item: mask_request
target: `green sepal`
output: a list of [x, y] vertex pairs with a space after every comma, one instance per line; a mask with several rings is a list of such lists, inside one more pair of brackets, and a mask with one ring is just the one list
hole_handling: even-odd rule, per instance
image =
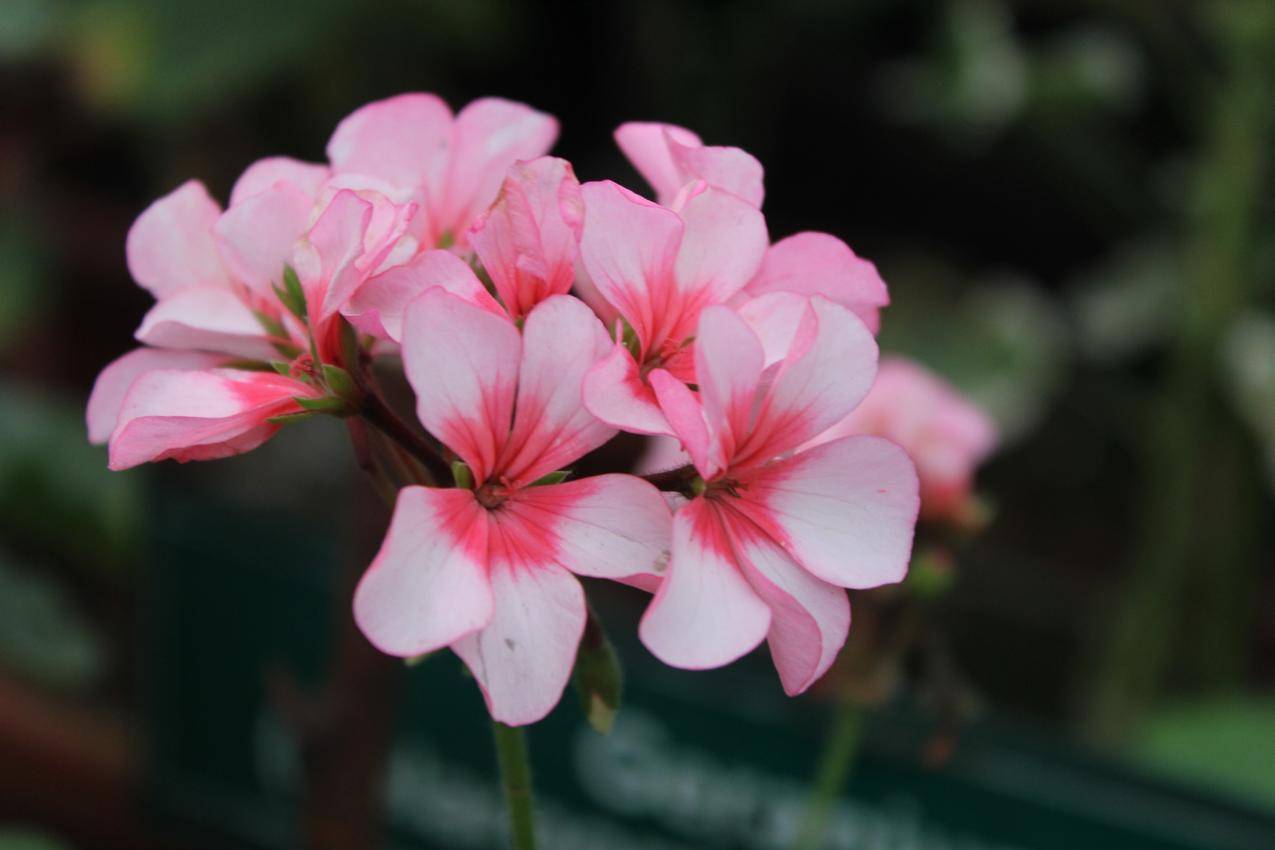
[[301, 349], [293, 343], [277, 342], [272, 343], [273, 348], [282, 356], [290, 361], [295, 360], [301, 353]]
[[573, 683], [590, 726], [600, 734], [609, 734], [620, 706], [623, 687], [623, 677], [617, 653], [591, 608], [578, 651], [573, 674]]
[[344, 364], [348, 367], [356, 369], [361, 368], [360, 357], [362, 353], [357, 330], [346, 320], [342, 317], [340, 327], [340, 348]]
[[563, 482], [571, 474], [571, 470], [559, 470], [549, 473], [534, 481], [528, 486], [539, 486], [557, 484]]
[[354, 412], [348, 402], [340, 398], [328, 396], [319, 398], [294, 397], [294, 401], [307, 411], [330, 414], [340, 416], [349, 415]]
[[283, 286], [273, 285], [274, 290], [281, 303], [295, 316], [303, 322], [307, 321], [307, 312], [306, 299], [298, 275], [290, 265], [285, 265], [283, 275]]
[[454, 461], [451, 465], [451, 471], [453, 476], [455, 487], [462, 489], [473, 489], [474, 485], [473, 474], [469, 467], [463, 461]]
[[292, 363], [288, 361], [273, 360], [275, 361], [269, 361], [269, 366], [278, 374], [285, 377], [293, 377], [292, 372]]
[[306, 411], [278, 415], [266, 419], [268, 423], [284, 425], [314, 417], [315, 413]]
[[436, 249], [447, 250], [454, 246], [455, 242], [455, 237], [452, 231], [448, 230], [442, 233], [437, 241]]
[[262, 311], [254, 310], [253, 314], [266, 333], [273, 337], [286, 340], [291, 337], [280, 321]]
[[335, 396], [352, 404], [357, 404], [361, 394], [351, 375], [341, 367], [330, 364], [323, 364], [323, 376], [325, 384]]
[[625, 320], [621, 319], [622, 325], [622, 332], [621, 339], [622, 343], [636, 361], [640, 358], [641, 350], [641, 344], [636, 332], [630, 324]]
[[244, 358], [246, 359], [237, 359], [221, 364], [219, 368], [226, 368], [247, 371], [257, 371], [261, 372], [268, 371], [272, 368], [269, 363], [263, 361]]
[[411, 668], [418, 666], [436, 654], [439, 650], [435, 650], [404, 658], [404, 663], [406, 667]]

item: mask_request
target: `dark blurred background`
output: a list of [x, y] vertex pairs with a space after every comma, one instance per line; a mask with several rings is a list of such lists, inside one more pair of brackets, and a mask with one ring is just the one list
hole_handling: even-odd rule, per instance
[[[883, 315], [882, 349], [919, 358], [994, 413], [1005, 440], [978, 478], [994, 520], [961, 550], [955, 587], [933, 614], [969, 705], [956, 727], [999, 718], [1034, 741], [1120, 768], [1123, 783], [1166, 783], [1223, 810], [1265, 817], [1275, 811], [1275, 175], [1275, 3], [1146, 0], [787, 0], [784, 4], [656, 1], [596, 3], [115, 0], [0, 0], [0, 822], [0, 847], [287, 846], [269, 830], [205, 829], [192, 809], [291, 823], [291, 815], [214, 758], [238, 734], [218, 726], [234, 665], [198, 664], [273, 643], [254, 623], [294, 622], [345, 646], [339, 572], [306, 556], [364, 558], [384, 523], [357, 477], [337, 421], [305, 423], [251, 455], [219, 463], [107, 473], [105, 451], [85, 445], [81, 411], [97, 371], [125, 350], [149, 300], [124, 268], [124, 234], [148, 202], [194, 175], [221, 199], [252, 160], [276, 152], [318, 161], [335, 122], [361, 103], [406, 90], [436, 91], [455, 106], [492, 93], [527, 102], [561, 119], [557, 153], [573, 161], [582, 180], [609, 177], [646, 191], [609, 138], [621, 120], [664, 120], [694, 128], [708, 143], [740, 145], [764, 163], [771, 238], [806, 229], [829, 230], [878, 263], [895, 302]], [[272, 672], [276, 649], [262, 650], [261, 671], [239, 672], [287, 717], [297, 689], [322, 691], [332, 668], [315, 661], [308, 685]], [[660, 695], [686, 686], [618, 637], [634, 691]], [[194, 805], [179, 792], [205, 769], [226, 781]], [[403, 846], [484, 846], [481, 841], [423, 831]], [[641, 598], [617, 597], [614, 632], [631, 631]], [[173, 577], [189, 567], [181, 551], [208, 570], [196, 593]], [[779, 693], [772, 673], [744, 686], [762, 702]], [[816, 738], [789, 764], [794, 781], [812, 768]], [[564, 730], [581, 723], [569, 693], [556, 716]], [[282, 609], [252, 576], [256, 567], [271, 574]], [[441, 660], [442, 678], [447, 687], [472, 687]], [[327, 591], [289, 592], [289, 574]], [[796, 723], [784, 708], [761, 724]], [[489, 761], [480, 728], [475, 765]]]

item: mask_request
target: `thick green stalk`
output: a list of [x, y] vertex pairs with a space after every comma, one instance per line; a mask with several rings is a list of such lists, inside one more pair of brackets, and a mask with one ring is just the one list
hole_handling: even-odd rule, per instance
[[521, 728], [507, 726], [494, 720], [492, 725], [503, 789], [509, 817], [512, 850], [535, 850], [534, 811], [531, 776], [524, 734]]
[[817, 850], [822, 846], [834, 806], [844, 790], [859, 752], [864, 718], [863, 709], [852, 699], [844, 697], [839, 705], [832, 730], [824, 745], [812, 791], [799, 834], [793, 845], [793, 850]]

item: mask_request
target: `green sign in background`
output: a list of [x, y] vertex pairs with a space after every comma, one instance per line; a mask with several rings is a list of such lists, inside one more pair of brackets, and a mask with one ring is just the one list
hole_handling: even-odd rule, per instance
[[[266, 670], [286, 669], [313, 686], [323, 679], [338, 539], [308, 527], [169, 497], [157, 509], [161, 535], [151, 575], [148, 631], [154, 648], [148, 697], [154, 731], [151, 794], [161, 816], [239, 844], [267, 848], [296, 847], [294, 825], [299, 769], [296, 742], [266, 693]], [[752, 658], [725, 670], [694, 674], [662, 668], [631, 637], [641, 598], [627, 589], [590, 585], [628, 669], [625, 702], [611, 736], [599, 736], [586, 725], [570, 690], [555, 713], [529, 731], [537, 785], [542, 846], [555, 850], [718, 850], [781, 850], [796, 833], [828, 709], [815, 699], [786, 700], [765, 658]], [[954, 757], [940, 769], [926, 769], [918, 756], [930, 730], [925, 715], [902, 704], [869, 720], [863, 757], [832, 820], [826, 847], [844, 850], [1265, 850], [1275, 846], [1275, 818], [1147, 780], [1031, 733], [988, 720], [964, 731]], [[387, 767], [386, 814], [395, 848], [500, 848], [504, 824], [485, 711], [477, 689], [445, 651], [410, 671], [399, 705], [396, 742]]]

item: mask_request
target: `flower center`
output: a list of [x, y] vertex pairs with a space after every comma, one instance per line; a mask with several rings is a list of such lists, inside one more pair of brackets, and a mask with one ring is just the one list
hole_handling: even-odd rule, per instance
[[497, 508], [505, 502], [509, 495], [508, 488], [501, 483], [490, 482], [483, 485], [476, 490], [475, 497], [484, 508], [491, 509]]

